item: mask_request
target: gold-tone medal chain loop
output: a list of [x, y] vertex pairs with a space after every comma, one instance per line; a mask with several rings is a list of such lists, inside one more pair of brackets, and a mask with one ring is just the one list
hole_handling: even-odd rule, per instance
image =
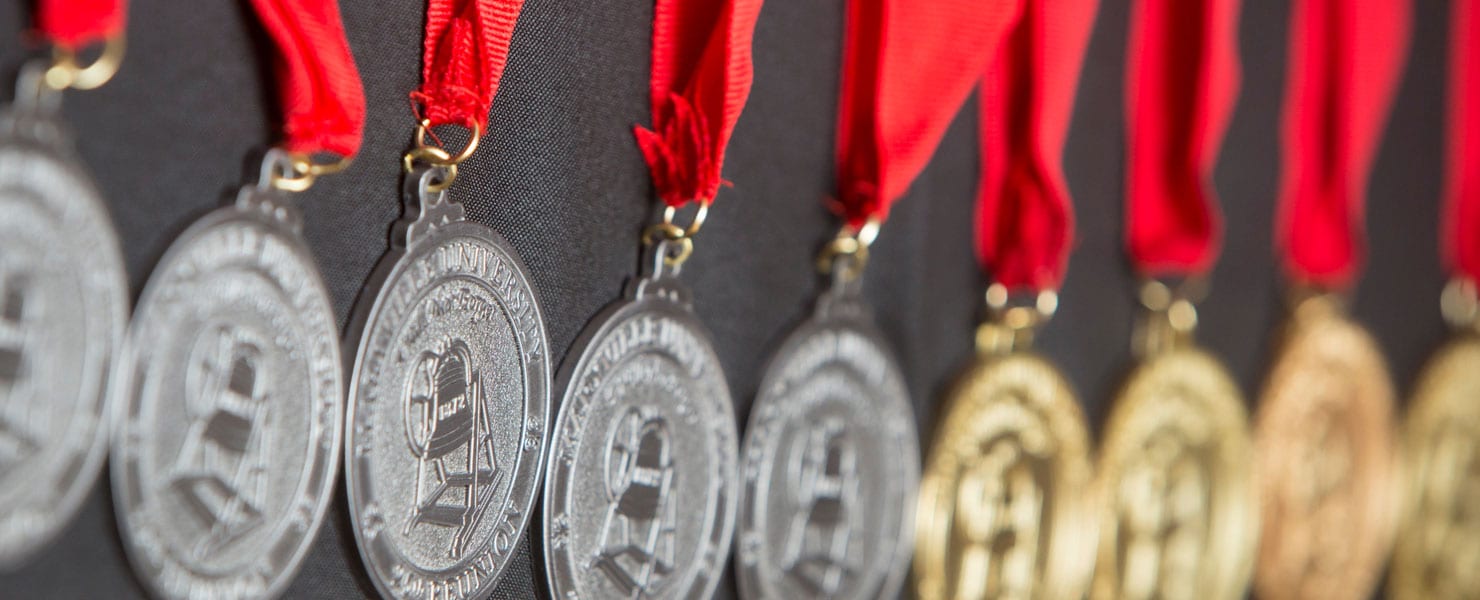
[[1476, 281], [1467, 277], [1457, 276], [1449, 281], [1442, 292], [1440, 301], [1442, 314], [1446, 322], [1455, 329], [1480, 334], [1480, 297], [1477, 293]]
[[1058, 295], [1056, 290], [1050, 289], [1039, 290], [1032, 305], [1012, 305], [1010, 290], [1003, 284], [994, 282], [987, 289], [985, 295], [987, 317], [977, 330], [976, 339], [978, 351], [982, 353], [1004, 353], [1024, 350], [1031, 346], [1037, 330], [1046, 324], [1058, 309]]
[[1186, 280], [1174, 288], [1159, 280], [1149, 280], [1142, 285], [1138, 295], [1140, 302], [1147, 313], [1136, 329], [1133, 339], [1133, 349], [1139, 356], [1148, 357], [1170, 351], [1189, 342], [1198, 323], [1196, 303], [1206, 295], [1207, 289], [1205, 280], [1195, 278]]
[[870, 246], [877, 238], [881, 225], [878, 219], [871, 218], [859, 227], [844, 225], [819, 254], [815, 265], [821, 274], [836, 276], [844, 282], [852, 282], [858, 280], [867, 264]]
[[[407, 174], [414, 174], [420, 164], [441, 172], [438, 181], [427, 186], [428, 191], [439, 192], [447, 190], [455, 180], [458, 174], [458, 165], [472, 156], [480, 144], [483, 131], [481, 125], [473, 120], [464, 125], [470, 131], [470, 137], [464, 148], [455, 155], [444, 148], [434, 132], [430, 120], [422, 119], [418, 124], [415, 135], [414, 147], [403, 156], [403, 168]], [[429, 137], [432, 143], [428, 143]]]
[[643, 232], [641, 238], [644, 245], [666, 244], [663, 259], [664, 264], [670, 267], [679, 267], [692, 255], [694, 238], [706, 222], [712, 199], [695, 202], [698, 207], [687, 227], [676, 224], [678, 209], [668, 205], [663, 212], [663, 221], [649, 226]]
[[60, 46], [54, 46], [51, 65], [45, 72], [44, 81], [47, 86], [58, 91], [67, 89], [88, 90], [95, 89], [107, 83], [117, 72], [121, 64], [125, 51], [125, 44], [123, 35], [116, 35], [104, 40], [99, 55], [86, 65], [81, 63], [77, 52], [73, 49]]
[[310, 188], [319, 176], [341, 172], [349, 166], [353, 160], [349, 157], [340, 157], [330, 162], [320, 162], [307, 153], [286, 152], [281, 154], [280, 167], [271, 170], [270, 186], [275, 189], [287, 192], [303, 192]]

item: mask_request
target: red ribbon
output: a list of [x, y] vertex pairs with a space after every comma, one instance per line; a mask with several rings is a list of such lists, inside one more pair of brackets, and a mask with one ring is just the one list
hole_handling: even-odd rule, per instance
[[1134, 8], [1127, 62], [1127, 161], [1126, 234], [1128, 250], [1135, 268], [1144, 276], [1195, 275], [1210, 271], [1219, 254], [1222, 232], [1221, 215], [1211, 177], [1239, 90], [1239, 68], [1237, 30], [1240, 0], [1139, 0]]
[[635, 138], [646, 160], [659, 197], [669, 206], [678, 207], [692, 201], [711, 203], [723, 182], [721, 171], [726, 146], [748, 96], [752, 82], [751, 37], [762, 0], [657, 0], [654, 15], [650, 90], [653, 128], [634, 127]]
[[836, 210], [855, 228], [870, 220], [884, 221], [893, 202], [905, 194], [934, 152], [949, 125], [984, 70], [1005, 30], [1018, 12], [1022, 0], [981, 2], [974, 0], [848, 0], [837, 142], [838, 174]]
[[125, 21], [125, 0], [37, 0], [36, 27], [52, 44], [73, 49], [104, 41], [122, 33]]
[[489, 111], [506, 65], [513, 32], [524, 0], [428, 0], [423, 55], [423, 81], [421, 89], [411, 94], [413, 102], [419, 105], [420, 117], [430, 120], [431, 126], [456, 125], [486, 129]]
[[353, 157], [360, 147], [366, 111], [362, 85], [349, 48], [337, 3], [333, 0], [251, 0], [260, 20], [278, 47], [276, 70], [279, 81], [278, 92], [284, 116], [282, 147], [290, 152], [310, 154], [330, 153]]
[[981, 125], [982, 166], [977, 215], [977, 247], [979, 260], [998, 282], [1011, 288], [1056, 289], [1063, 278], [1074, 229], [1071, 199], [1062, 168], [1062, 155], [1082, 63], [1099, 0], [1025, 0], [1021, 12], [981, 83]]
[[1443, 251], [1452, 271], [1473, 281], [1480, 281], [1480, 5], [1470, 0], [1457, 0], [1452, 5], [1449, 94], [1448, 99], [1449, 121], [1446, 194], [1447, 198], [1446, 222], [1442, 223], [1444, 246]]
[[1302, 283], [1334, 288], [1350, 286], [1358, 270], [1362, 252], [1362, 224], [1368, 175], [1407, 54], [1410, 17], [1409, 0], [1294, 0], [1289, 41], [1289, 62], [1283, 122], [1284, 164], [1280, 216], [1276, 232], [1291, 277]]

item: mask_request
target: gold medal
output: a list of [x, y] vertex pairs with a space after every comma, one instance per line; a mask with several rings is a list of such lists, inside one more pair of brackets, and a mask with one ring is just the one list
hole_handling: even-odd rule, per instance
[[1467, 283], [1446, 289], [1446, 301], [1462, 294], [1465, 314], [1457, 318], [1447, 309], [1446, 313], [1462, 331], [1432, 358], [1419, 378], [1406, 420], [1403, 441], [1406, 483], [1405, 515], [1395, 548], [1391, 578], [1391, 595], [1399, 600], [1420, 599], [1463, 599], [1480, 597], [1480, 512], [1475, 509], [1480, 506], [1480, 331], [1475, 328], [1474, 284]]
[[1191, 301], [1175, 297], [1163, 284], [1152, 282], [1142, 292], [1142, 301], [1152, 312], [1138, 334], [1142, 362], [1134, 369], [1114, 403], [1100, 451], [1098, 474], [1102, 504], [1098, 561], [1092, 591], [1095, 600], [1155, 598], [1204, 598], [1216, 600], [1242, 598], [1250, 571], [1257, 523], [1257, 504], [1249, 458], [1251, 446], [1242, 394], [1219, 360], [1192, 345], [1190, 338], [1197, 317]]
[[[1093, 517], [1092, 480], [1087, 429], [1078, 401], [1067, 379], [1049, 361], [1025, 349], [1033, 328], [1052, 312], [1057, 297], [1047, 291], [1039, 296], [1038, 310], [1020, 306], [997, 312], [1003, 317], [982, 325], [978, 333], [979, 355], [947, 396], [942, 423], [927, 459], [917, 508], [915, 574], [917, 596], [922, 600], [1000, 598], [1077, 598], [1083, 595], [1092, 563]], [[993, 285], [1002, 303], [1006, 302], [1006, 289]]]
[[1255, 581], [1261, 599], [1341, 599], [1367, 597], [1377, 579], [1392, 540], [1396, 503], [1394, 467], [1393, 390], [1386, 366], [1373, 337], [1347, 317], [1335, 297], [1315, 293], [1298, 299], [1283, 336], [1260, 402], [1256, 425], [1263, 524]]

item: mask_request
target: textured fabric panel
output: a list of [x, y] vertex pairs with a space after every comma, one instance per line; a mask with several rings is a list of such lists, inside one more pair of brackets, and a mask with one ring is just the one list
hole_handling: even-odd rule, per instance
[[[637, 233], [657, 215], [647, 172], [630, 129], [646, 121], [651, 0], [527, 0], [482, 150], [464, 167], [452, 195], [511, 242], [529, 267], [542, 303], [552, 349], [562, 356], [590, 317], [615, 298], [638, 268]], [[723, 190], [682, 277], [693, 288], [697, 311], [713, 334], [743, 423], [770, 350], [805, 314], [822, 283], [812, 270], [812, 256], [837, 226], [821, 202], [833, 189], [833, 135], [843, 2], [816, 0], [772, 0], [763, 8], [756, 32], [754, 88], [729, 150], [725, 175], [736, 187]], [[127, 62], [116, 80], [98, 91], [68, 94], [65, 113], [79, 134], [79, 148], [113, 207], [135, 292], [174, 235], [222, 201], [257, 170], [253, 161], [274, 137], [269, 45], [243, 2], [132, 1]], [[938, 395], [969, 356], [984, 283], [972, 257], [972, 207], [977, 177], [976, 107], [972, 100], [949, 129], [936, 156], [895, 210], [874, 249], [864, 288], [905, 369], [923, 436], [933, 431]], [[1104, 2], [1089, 49], [1065, 159], [1080, 232], [1056, 317], [1037, 344], [1066, 370], [1097, 426], [1129, 362], [1135, 283], [1123, 258], [1121, 238], [1122, 88], [1127, 2]], [[1403, 389], [1444, 333], [1436, 308], [1442, 277], [1435, 246], [1442, 145], [1446, 2], [1418, 5], [1412, 60], [1374, 171], [1369, 212], [1371, 261], [1353, 306], [1386, 348]], [[1250, 396], [1258, 389], [1271, 329], [1282, 316], [1270, 221], [1278, 174], [1277, 128], [1288, 4], [1247, 1], [1240, 29], [1245, 85], [1215, 177], [1228, 221], [1225, 255], [1213, 275], [1213, 295], [1201, 305], [1200, 341], [1225, 358]], [[413, 124], [406, 96], [420, 81], [421, 0], [341, 0], [351, 44], [366, 85], [369, 113], [363, 154], [346, 173], [324, 180], [302, 198], [307, 233], [343, 322], [388, 243], [389, 224], [401, 213], [399, 157], [410, 142]], [[105, 477], [67, 532], [32, 563], [0, 577], [0, 598], [142, 598], [122, 552]], [[342, 489], [299, 577], [286, 594], [292, 598], [349, 598], [374, 596], [354, 545]], [[537, 521], [494, 598], [540, 598], [546, 596]], [[0, 92], [9, 97], [27, 3], [0, 1]], [[717, 596], [735, 596], [729, 577]]]

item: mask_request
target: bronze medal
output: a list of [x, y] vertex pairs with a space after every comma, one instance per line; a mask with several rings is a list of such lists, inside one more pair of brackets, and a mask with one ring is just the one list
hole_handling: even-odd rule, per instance
[[1153, 312], [1142, 333], [1142, 362], [1134, 369], [1115, 400], [1101, 446], [1097, 475], [1102, 499], [1098, 561], [1091, 596], [1098, 600], [1153, 598], [1191, 598], [1230, 599], [1243, 597], [1252, 563], [1258, 510], [1249, 457], [1251, 446], [1242, 393], [1218, 359], [1192, 345], [1189, 336], [1197, 318], [1191, 303], [1183, 298], [1171, 302], [1165, 287], [1155, 283], [1148, 286], [1157, 300], [1146, 302]]
[[917, 509], [915, 575], [917, 596], [923, 600], [953, 598], [1075, 598], [1083, 596], [1093, 562], [1094, 505], [1087, 428], [1075, 394], [1066, 378], [1046, 359], [1007, 340], [1019, 337], [1010, 322], [1028, 323], [1009, 311], [1009, 318], [983, 325], [978, 335], [979, 354], [947, 396], [943, 418], [925, 465]]
[[1392, 541], [1396, 505], [1392, 383], [1374, 339], [1361, 327], [1347, 318], [1335, 298], [1327, 295], [1311, 295], [1298, 301], [1281, 339], [1273, 366], [1261, 396], [1256, 429], [1263, 523], [1255, 581], [1261, 599], [1340, 599], [1365, 597], [1376, 582]]

